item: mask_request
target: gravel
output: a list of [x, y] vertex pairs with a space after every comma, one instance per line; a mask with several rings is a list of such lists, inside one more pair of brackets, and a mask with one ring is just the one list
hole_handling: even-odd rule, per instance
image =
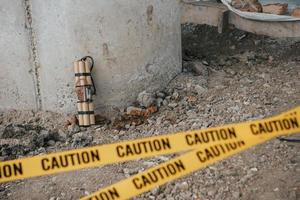
[[[138, 106], [144, 109], [155, 103], [160, 110], [143, 119], [118, 117], [118, 126], [108, 122], [87, 129], [63, 127], [68, 116], [60, 115], [49, 112], [25, 112], [13, 111], [0, 113], [0, 158], [4, 160], [50, 152], [108, 143], [193, 129], [212, 127], [228, 123], [258, 119], [277, 114], [300, 104], [300, 60], [294, 52], [299, 52], [300, 47], [298, 42], [277, 40], [234, 30], [223, 35], [217, 35], [216, 30], [205, 27], [189, 27], [188, 31], [184, 30], [183, 44], [184, 58], [186, 69], [179, 75], [164, 89], [153, 93], [143, 92], [138, 96]], [[141, 195], [133, 199], [158, 199], [177, 200], [192, 199], [196, 200], [209, 199], [236, 199], [247, 200], [256, 199], [269, 200], [273, 199], [286, 200], [296, 200], [300, 198], [300, 145], [284, 142], [275, 139], [227, 159]], [[0, 199], [77, 199], [92, 192], [168, 160], [177, 155], [166, 155], [152, 158], [94, 168], [1, 184], [0, 189]], [[200, 73], [187, 67], [199, 63], [208, 73]]]

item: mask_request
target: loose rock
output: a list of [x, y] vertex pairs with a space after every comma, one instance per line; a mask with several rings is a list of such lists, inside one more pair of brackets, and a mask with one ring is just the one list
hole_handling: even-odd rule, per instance
[[144, 91], [142, 92], [141, 92], [138, 96], [137, 100], [140, 105], [140, 106], [145, 107], [146, 107], [146, 108], [150, 106], [154, 103], [155, 99], [153, 95], [152, 94], [145, 91]]

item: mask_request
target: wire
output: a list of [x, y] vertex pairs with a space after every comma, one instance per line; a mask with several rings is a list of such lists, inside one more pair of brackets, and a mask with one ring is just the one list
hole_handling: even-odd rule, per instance
[[300, 143], [300, 139], [292, 139], [281, 137], [276, 138], [281, 141], [290, 142], [296, 143]]
[[88, 57], [92, 62], [91, 70], [91, 72], [94, 66], [94, 59], [90, 56], [86, 56], [80, 59], [82, 61], [86, 61]]
[[[92, 72], [94, 65], [94, 59], [90, 56], [86, 56], [80, 59], [82, 61], [87, 61], [85, 60], [90, 59], [92, 64], [91, 67], [90, 71]], [[92, 85], [93, 87], [92, 94], [95, 95], [96, 95], [96, 88], [94, 82], [94, 80], [91, 74]]]

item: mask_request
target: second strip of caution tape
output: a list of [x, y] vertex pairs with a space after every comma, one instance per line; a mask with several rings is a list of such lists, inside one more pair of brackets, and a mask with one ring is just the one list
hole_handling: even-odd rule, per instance
[[[187, 151], [190, 150], [211, 148], [214, 145], [223, 145], [224, 151], [229, 148], [237, 142], [236, 145], [248, 148], [259, 143], [281, 135], [292, 134], [300, 131], [299, 120], [300, 122], [300, 107], [298, 107], [271, 118], [227, 125], [213, 128], [203, 129], [176, 133], [139, 139], [128, 141], [85, 148], [71, 150], [8, 161], [0, 162], [0, 183], [10, 181], [64, 172], [114, 163], [161, 155]], [[228, 151], [224, 155], [225, 157], [236, 151]], [[187, 154], [186, 156], [193, 154], [194, 151]], [[223, 159], [223, 157], [217, 157], [216, 159]], [[209, 159], [207, 165], [213, 160]], [[192, 172], [189, 169], [188, 173]]]

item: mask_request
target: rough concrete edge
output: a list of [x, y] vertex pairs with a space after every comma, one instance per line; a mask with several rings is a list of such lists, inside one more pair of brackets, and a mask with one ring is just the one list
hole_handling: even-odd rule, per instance
[[32, 63], [32, 74], [33, 78], [35, 95], [36, 103], [36, 109], [38, 110], [42, 110], [41, 85], [40, 87], [41, 82], [40, 77], [40, 64], [38, 56], [36, 34], [35, 34], [32, 22], [32, 7], [31, 0], [24, 0], [25, 20], [25, 29], [27, 29], [29, 38], [28, 37], [29, 43], [29, 53], [31, 56], [30, 60]]
[[[222, 4], [219, 6], [218, 4], [210, 2], [202, 3], [195, 2], [191, 3], [183, 2], [182, 7], [182, 15], [181, 24], [186, 24], [190, 23], [195, 24], [206, 24], [212, 26], [217, 26], [221, 32], [225, 24], [224, 29], [229, 25], [233, 25], [237, 29], [253, 33], [259, 35], [264, 35], [276, 38], [300, 38], [300, 32], [298, 27], [300, 23], [296, 22], [269, 22], [257, 21], [244, 18], [231, 11], [228, 11], [227, 7]], [[199, 16], [193, 16], [193, 19], [189, 18], [185, 19], [188, 11], [194, 7], [198, 9], [201, 7], [204, 8], [208, 8], [214, 10], [214, 12], [219, 12], [220, 14], [217, 20], [212, 23], [208, 23], [200, 19], [199, 21]], [[270, 32], [270, 28], [265, 30], [266, 25], [267, 26], [272, 28], [276, 27], [276, 31]], [[224, 16], [228, 19], [223, 20], [222, 17]], [[199, 14], [200, 10], [193, 13]], [[286, 29], [289, 31], [281, 31]], [[203, 12], [207, 12], [205, 9]], [[222, 26], [223, 21], [225, 22]]]

